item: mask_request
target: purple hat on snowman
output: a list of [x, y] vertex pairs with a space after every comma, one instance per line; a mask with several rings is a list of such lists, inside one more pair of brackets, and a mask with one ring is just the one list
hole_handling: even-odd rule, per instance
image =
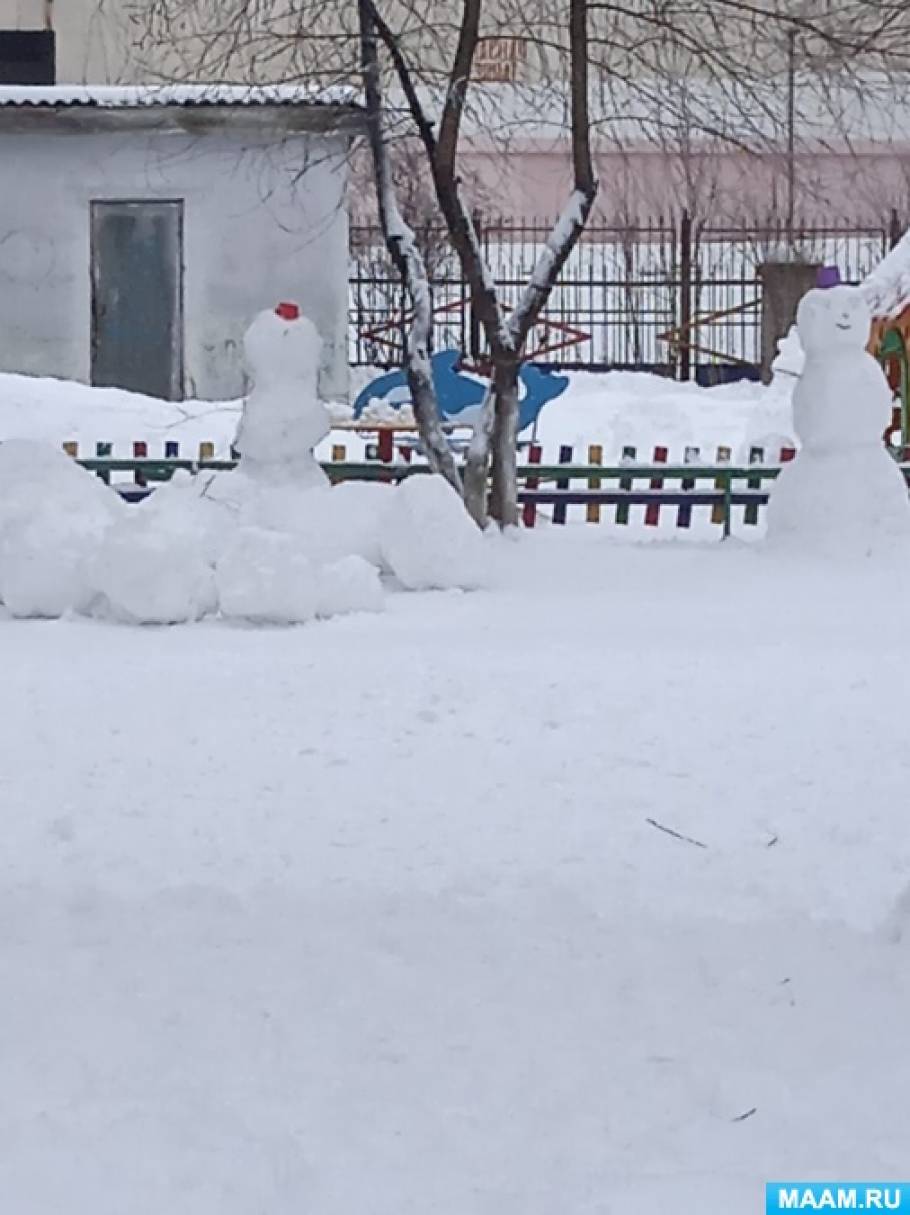
[[835, 287], [841, 285], [841, 280], [839, 269], [836, 265], [821, 266], [817, 272], [816, 281], [816, 288], [823, 289]]

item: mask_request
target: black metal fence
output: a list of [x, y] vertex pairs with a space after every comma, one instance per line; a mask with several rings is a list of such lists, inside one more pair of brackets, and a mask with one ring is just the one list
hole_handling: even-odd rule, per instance
[[[685, 379], [694, 378], [707, 382], [753, 374], [760, 361], [761, 268], [762, 263], [785, 255], [839, 267], [844, 282], [860, 282], [898, 238], [903, 228], [896, 213], [879, 226], [841, 222], [788, 225], [776, 220], [761, 225], [725, 226], [702, 223], [684, 213], [677, 219], [656, 219], [633, 225], [591, 224], [570, 257], [529, 344], [529, 351], [538, 361], [585, 369], [648, 369]], [[353, 364], [395, 364], [407, 323], [406, 303], [399, 279], [389, 261], [378, 228], [354, 227], [351, 233], [350, 316], [349, 356]], [[483, 355], [482, 334], [472, 312], [468, 287], [441, 229], [425, 228], [416, 233], [429, 269], [434, 316], [433, 347], [437, 350], [453, 348], [477, 359]], [[551, 222], [477, 218], [488, 263], [505, 303], [515, 303], [551, 230]]]

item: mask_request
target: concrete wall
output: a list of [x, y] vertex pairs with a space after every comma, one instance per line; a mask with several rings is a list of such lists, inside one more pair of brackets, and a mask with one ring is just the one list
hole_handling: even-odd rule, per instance
[[0, 194], [0, 369], [89, 381], [91, 324], [90, 203], [94, 200], [184, 199], [184, 287], [186, 395], [215, 399], [234, 397], [243, 389], [240, 341], [252, 315], [284, 298], [297, 299], [319, 328], [324, 340], [323, 393], [343, 397], [347, 387], [347, 219], [343, 203], [345, 142], [339, 137], [291, 136], [272, 144], [261, 134], [223, 132], [189, 135], [181, 132], [85, 133], [0, 133], [0, 163], [15, 167], [14, 178]]

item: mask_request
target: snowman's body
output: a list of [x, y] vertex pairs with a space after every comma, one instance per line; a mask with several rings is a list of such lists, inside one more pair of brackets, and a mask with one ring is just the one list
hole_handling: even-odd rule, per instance
[[291, 482], [299, 489], [327, 487], [329, 483], [314, 454], [314, 449], [330, 431], [330, 416], [318, 396], [318, 371], [321, 342], [315, 326], [305, 317], [265, 311], [254, 320], [244, 339], [245, 355], [253, 386], [245, 402], [235, 444], [241, 456], [240, 471], [252, 478], [274, 484]]
[[841, 286], [809, 291], [798, 308], [797, 325], [806, 363], [793, 395], [794, 424], [801, 446], [797, 460], [785, 466], [772, 488], [768, 514], [768, 543], [811, 553], [866, 556], [903, 546], [910, 557], [910, 504], [902, 472], [884, 447], [882, 436], [892, 414], [891, 393], [881, 368], [866, 349], [871, 318], [860, 290]]

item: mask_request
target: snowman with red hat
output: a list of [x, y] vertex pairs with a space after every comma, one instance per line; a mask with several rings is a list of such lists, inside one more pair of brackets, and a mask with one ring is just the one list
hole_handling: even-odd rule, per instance
[[258, 314], [243, 339], [246, 363], [252, 381], [234, 443], [240, 457], [237, 470], [213, 475], [204, 490], [204, 498], [223, 523], [214, 573], [220, 612], [224, 617], [271, 623], [299, 623], [318, 615], [382, 608], [382, 592], [378, 569], [360, 554], [360, 532], [369, 530], [359, 517], [345, 531], [347, 496], [332, 487], [314, 452], [330, 430], [330, 416], [317, 395], [321, 345], [316, 327], [290, 302]]
[[805, 361], [793, 394], [793, 418], [801, 449], [796, 460], [784, 467], [772, 487], [768, 512], [768, 538], [770, 546], [791, 548], [808, 555], [814, 552], [865, 557], [898, 546], [910, 556], [910, 504], [903, 474], [884, 446], [882, 435], [892, 416], [892, 395], [881, 367], [867, 349], [872, 317], [861, 289], [842, 284], [835, 266], [821, 269], [816, 286], [801, 299], [797, 312], [797, 330]]
[[249, 477], [274, 483], [292, 480], [297, 489], [327, 488], [329, 483], [314, 454], [315, 447], [330, 433], [330, 416], [317, 395], [321, 342], [317, 329], [296, 304], [287, 302], [257, 315], [244, 337], [245, 360], [252, 382], [234, 444], [240, 454], [240, 470]]

